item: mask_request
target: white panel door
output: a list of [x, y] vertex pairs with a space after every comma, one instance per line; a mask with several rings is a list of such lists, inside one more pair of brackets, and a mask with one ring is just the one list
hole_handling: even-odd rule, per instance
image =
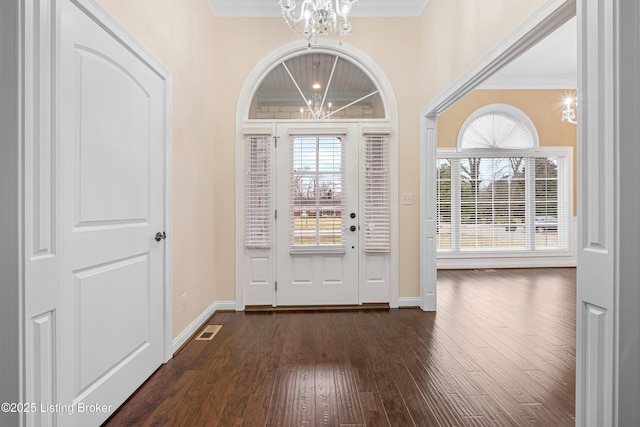
[[279, 125], [277, 131], [278, 137], [277, 160], [277, 262], [276, 275], [277, 283], [276, 302], [277, 306], [300, 305], [334, 305], [359, 303], [359, 286], [358, 245], [359, 238], [358, 185], [358, 125], [340, 124], [341, 128], [319, 127], [315, 123], [313, 128], [305, 128], [298, 125]]
[[60, 412], [58, 425], [71, 426], [99, 425], [159, 367], [163, 360], [164, 242], [153, 237], [165, 227], [165, 129], [166, 94], [163, 80], [149, 65], [106, 29], [69, 1], [62, 1], [61, 8], [58, 108], [59, 114], [59, 235], [62, 254], [60, 277], [62, 299], [59, 316], [59, 404], [72, 406], [73, 410]]

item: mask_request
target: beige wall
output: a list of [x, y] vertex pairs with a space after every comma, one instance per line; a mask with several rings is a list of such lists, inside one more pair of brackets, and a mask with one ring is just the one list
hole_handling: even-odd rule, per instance
[[573, 215], [577, 214], [576, 207], [576, 125], [561, 121], [561, 112], [564, 106], [562, 101], [568, 96], [575, 96], [575, 90], [566, 90], [477, 90], [470, 93], [439, 116], [438, 121], [438, 147], [456, 148], [458, 133], [463, 123], [473, 112], [486, 105], [497, 103], [508, 104], [518, 108], [528, 115], [536, 127], [541, 146], [565, 146], [573, 148], [573, 181], [574, 185], [573, 194]]
[[[100, 0], [101, 4], [172, 72], [173, 110], [173, 233], [174, 256], [173, 295], [174, 304], [173, 317], [173, 336], [177, 336], [217, 299], [215, 279], [216, 269], [215, 262], [215, 184], [214, 143], [215, 128], [211, 119], [215, 114], [216, 101], [213, 84], [215, 68], [213, 18], [205, 0], [178, 1], [174, 0]], [[180, 302], [182, 293], [188, 293], [188, 309], [182, 312]]]
[[[279, 18], [222, 18], [213, 16], [205, 0], [99, 0], [107, 9], [173, 72], [174, 178], [174, 336], [181, 332], [213, 302], [235, 300], [235, 211], [234, 169], [236, 108], [241, 87], [254, 66], [270, 52], [298, 38]], [[354, 19], [354, 34], [345, 41], [372, 58], [383, 71], [391, 83], [399, 105], [399, 193], [414, 193], [414, 205], [399, 207], [400, 272], [398, 293], [402, 297], [419, 296], [419, 111], [546, 1], [538, 0], [430, 0], [421, 18]], [[180, 311], [180, 294], [189, 294], [189, 309]]]

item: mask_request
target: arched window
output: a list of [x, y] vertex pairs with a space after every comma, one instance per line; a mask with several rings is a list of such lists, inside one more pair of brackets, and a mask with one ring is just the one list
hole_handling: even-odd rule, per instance
[[370, 77], [357, 65], [342, 57], [332, 53], [311, 52], [300, 54], [280, 62], [264, 77], [254, 95], [249, 112], [249, 119], [281, 120], [294, 119], [362, 119], [385, 118], [385, 109], [378, 89]]
[[568, 246], [568, 227], [571, 190], [569, 184], [570, 150], [559, 148], [541, 148], [535, 126], [526, 114], [515, 107], [503, 104], [492, 104], [475, 111], [466, 119], [459, 131], [456, 151], [438, 149], [437, 170], [437, 188], [438, 250], [441, 255], [452, 252], [519, 251], [523, 253], [545, 250], [566, 250]]
[[539, 146], [537, 131], [533, 123], [525, 113], [515, 107], [505, 104], [491, 104], [480, 109], [471, 114], [463, 124], [459, 133], [457, 146], [459, 150], [480, 149], [533, 149]]

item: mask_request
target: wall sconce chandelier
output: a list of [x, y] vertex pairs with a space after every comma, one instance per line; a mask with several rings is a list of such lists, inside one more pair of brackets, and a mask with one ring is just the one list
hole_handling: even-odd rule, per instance
[[576, 112], [575, 108], [572, 107], [573, 102], [573, 98], [569, 97], [567, 97], [564, 102], [565, 107], [562, 112], [562, 121], [566, 121], [573, 124], [577, 124], [576, 116]]
[[311, 44], [317, 42], [318, 36], [326, 36], [332, 31], [337, 35], [340, 40], [351, 33], [352, 25], [348, 18], [351, 8], [359, 0], [303, 0], [298, 14], [296, 10], [297, 6], [295, 0], [279, 0], [283, 16], [286, 22], [292, 29], [303, 37], [308, 41], [308, 47], [311, 48]]

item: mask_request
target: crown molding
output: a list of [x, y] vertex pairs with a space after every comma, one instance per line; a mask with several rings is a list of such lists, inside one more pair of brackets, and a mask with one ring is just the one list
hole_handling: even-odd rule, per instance
[[[421, 16], [429, 0], [397, 0], [393, 1], [385, 0], [364, 0], [353, 7], [351, 16], [356, 17], [417, 17]], [[281, 17], [282, 14], [277, 0], [206, 0], [215, 16], [222, 17]]]

